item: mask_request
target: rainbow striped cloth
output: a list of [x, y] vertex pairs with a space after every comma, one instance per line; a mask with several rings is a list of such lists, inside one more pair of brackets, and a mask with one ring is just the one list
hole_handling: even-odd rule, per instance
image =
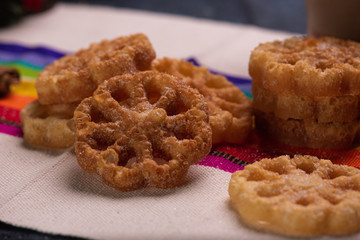
[[21, 123], [20, 118], [20, 110], [27, 104], [37, 98], [36, 89], [35, 91], [34, 84], [38, 73], [47, 65], [51, 63], [56, 59], [61, 57], [65, 54], [43, 47], [37, 47], [31, 48], [16, 44], [0, 43], [0, 65], [15, 68], [20, 72], [21, 78], [21, 83], [17, 85], [12, 85], [10, 89], [11, 93], [5, 98], [0, 98], [0, 132], [18, 137], [22, 137]]
[[[0, 43], [0, 65], [11, 67], [18, 69], [22, 77], [20, 85], [11, 86], [11, 93], [4, 98], [0, 98], [0, 133], [6, 134], [18, 137], [22, 137], [21, 122], [19, 115], [22, 108], [27, 104], [37, 98], [37, 96], [34, 85], [37, 75], [46, 65], [50, 64], [55, 60], [65, 55], [65, 53], [44, 47], [29, 47], [16, 44]], [[307, 154], [317, 156], [321, 158], [329, 159], [338, 164], [344, 164], [360, 168], [360, 148], [356, 148], [348, 150], [320, 150], [296, 148], [280, 145], [263, 139], [254, 132], [253, 132], [246, 143], [241, 145], [229, 144], [223, 144], [214, 146], [210, 154], [197, 164], [200, 165], [214, 167], [228, 172], [232, 172], [243, 169], [246, 165], [264, 158], [271, 158], [285, 154], [291, 155], [298, 154]], [[243, 90], [246, 95], [251, 98], [251, 79], [242, 78], [212, 71], [214, 73], [221, 74], [225, 76], [238, 87]], [[187, 59], [197, 65], [199, 65], [195, 58]]]

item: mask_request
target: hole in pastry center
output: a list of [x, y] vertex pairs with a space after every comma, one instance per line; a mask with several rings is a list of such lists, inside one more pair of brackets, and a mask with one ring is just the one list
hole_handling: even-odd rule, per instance
[[94, 131], [94, 132], [91, 137], [90, 144], [90, 145], [93, 149], [100, 150], [104, 150], [111, 146], [115, 144], [115, 140], [111, 138], [111, 137], [100, 131]]
[[111, 92], [111, 96], [118, 102], [121, 104], [128, 99], [129, 99], [130, 96], [129, 95], [125, 90], [126, 89], [120, 88], [119, 89], [115, 89], [117, 90]]
[[172, 159], [171, 156], [170, 156], [160, 149], [159, 148], [155, 148], [152, 153], [153, 159], [153, 160], [159, 165], [169, 164], [167, 163]]
[[309, 199], [305, 197], [300, 197], [302, 198], [297, 199], [295, 203], [298, 205], [304, 206], [308, 206], [310, 203], [311, 205], [311, 203], [310, 199]]
[[308, 174], [310, 174], [316, 169], [314, 165], [315, 164], [307, 163], [301, 163], [296, 166], [297, 168], [302, 170]]
[[94, 107], [91, 107], [90, 114], [91, 121], [97, 123], [105, 123], [110, 121], [99, 111], [99, 110]]
[[137, 157], [135, 151], [132, 149], [127, 149], [123, 151], [121, 151], [118, 155], [119, 157], [118, 166], [122, 166], [127, 168], [131, 168], [134, 163], [137, 163]]
[[174, 131], [174, 135], [178, 140], [193, 139], [194, 137], [190, 132], [183, 130], [185, 131]]
[[160, 91], [156, 91], [152, 90], [153, 91], [146, 91], [146, 95], [150, 104], [154, 104], [159, 100], [162, 95], [161, 95]]
[[146, 96], [150, 104], [155, 104], [161, 97], [162, 96], [161, 91], [161, 87], [157, 85], [156, 81], [154, 80], [150, 81], [149, 81], [144, 84], [144, 88]]
[[169, 104], [165, 110], [166, 110], [167, 114], [167, 116], [173, 116], [178, 115], [184, 113], [189, 110], [189, 109], [181, 99], [177, 99], [177, 100]]

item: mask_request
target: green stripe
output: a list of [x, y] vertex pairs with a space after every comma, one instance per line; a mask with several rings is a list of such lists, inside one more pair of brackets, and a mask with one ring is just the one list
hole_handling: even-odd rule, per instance
[[0, 63], [3, 64], [12, 64], [21, 65], [25, 67], [31, 68], [35, 70], [40, 71], [45, 67], [43, 66], [41, 66], [35, 65], [31, 63], [21, 60], [5, 61], [0, 60]]
[[8, 67], [16, 68], [20, 73], [21, 76], [24, 76], [32, 78], [36, 78], [41, 70], [40, 68], [36, 69], [32, 67], [28, 66], [26, 66], [26, 64], [19, 63], [15, 62], [1, 62], [0, 60], [0, 65], [2, 65]]
[[252, 100], [252, 94], [248, 92], [242, 90], [245, 95], [246, 96]]

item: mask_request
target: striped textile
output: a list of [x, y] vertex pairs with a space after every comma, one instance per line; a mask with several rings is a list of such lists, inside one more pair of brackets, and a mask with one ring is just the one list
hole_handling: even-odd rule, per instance
[[[22, 138], [21, 123], [19, 115], [21, 109], [27, 104], [37, 98], [36, 92], [34, 86], [35, 81], [38, 74], [44, 67], [65, 54], [45, 47], [29, 47], [16, 44], [0, 43], [0, 65], [13, 67], [19, 70], [22, 77], [20, 85], [11, 86], [11, 92], [7, 97], [0, 99], [0, 133], [11, 135]], [[210, 154], [197, 164], [221, 169], [228, 172], [232, 172], [243, 169], [246, 165], [264, 158], [272, 158], [280, 155], [287, 154], [291, 155], [298, 154], [306, 154], [313, 155], [331, 160], [335, 163], [348, 165], [360, 168], [360, 149], [356, 148], [349, 150], [319, 150], [295, 148], [280, 145], [260, 138], [256, 133], [252, 133], [247, 142], [241, 145], [225, 144], [214, 146]], [[222, 73], [212, 71], [212, 72], [224, 75], [237, 86], [244, 91], [247, 96], [251, 98], [251, 80], [234, 76], [230, 76]], [[199, 65], [195, 58], [187, 59], [197, 65]]]
[[0, 65], [18, 69], [22, 78], [20, 84], [11, 86], [11, 93], [4, 98], [0, 98], [0, 132], [18, 137], [22, 137], [21, 125], [20, 116], [19, 118], [20, 111], [25, 105], [37, 98], [37, 95], [34, 86], [35, 81], [38, 74], [45, 66], [51, 63], [56, 59], [61, 57], [65, 54], [43, 47], [28, 47], [17, 44], [0, 43]]

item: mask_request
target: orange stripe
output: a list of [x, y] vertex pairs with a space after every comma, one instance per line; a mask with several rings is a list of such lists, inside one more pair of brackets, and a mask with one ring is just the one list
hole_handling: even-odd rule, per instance
[[37, 98], [34, 97], [26, 96], [15, 94], [9, 94], [9, 95], [5, 97], [0, 99], [0, 105], [16, 109], [20, 110], [26, 106], [26, 105]]

